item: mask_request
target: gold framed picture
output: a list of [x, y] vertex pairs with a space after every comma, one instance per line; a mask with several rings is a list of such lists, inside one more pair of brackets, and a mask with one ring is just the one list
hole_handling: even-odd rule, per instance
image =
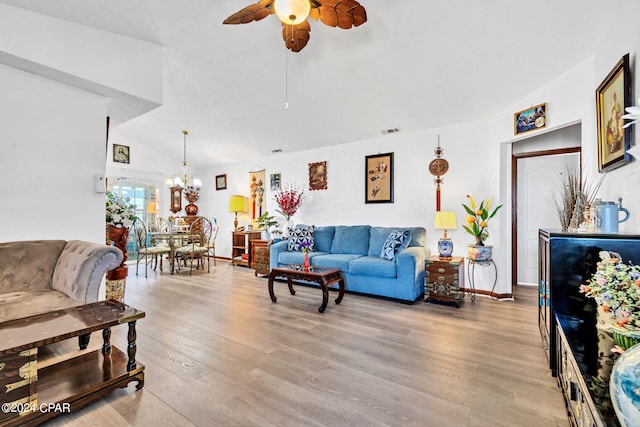
[[321, 162], [310, 163], [308, 164], [309, 170], [308, 169], [309, 178], [309, 190], [327, 190], [327, 168], [326, 161]]
[[547, 123], [547, 103], [542, 103], [524, 110], [514, 113], [514, 135], [515, 135], [534, 130], [545, 128]]
[[631, 105], [631, 81], [629, 65], [629, 53], [622, 57], [596, 90], [597, 137], [598, 151], [598, 166], [601, 173], [620, 167], [630, 161], [630, 155], [626, 152], [630, 148], [631, 134], [631, 127], [623, 128], [624, 124], [622, 117], [625, 113], [625, 108]]

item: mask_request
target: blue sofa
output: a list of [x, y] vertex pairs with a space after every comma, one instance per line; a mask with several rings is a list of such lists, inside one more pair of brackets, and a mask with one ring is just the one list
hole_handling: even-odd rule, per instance
[[[327, 226], [313, 227], [313, 240], [314, 250], [309, 251], [309, 264], [315, 266], [340, 269], [344, 273], [347, 291], [386, 297], [412, 303], [424, 293], [425, 260], [430, 254], [426, 246], [426, 229], [421, 227], [377, 227], [367, 225]], [[270, 269], [291, 264], [303, 264], [304, 252], [295, 249], [289, 250], [289, 240], [285, 239], [270, 246]], [[404, 243], [392, 260], [380, 256], [391, 232], [404, 232], [410, 235], [408, 243]], [[299, 225], [295, 228], [312, 228], [309, 226]]]

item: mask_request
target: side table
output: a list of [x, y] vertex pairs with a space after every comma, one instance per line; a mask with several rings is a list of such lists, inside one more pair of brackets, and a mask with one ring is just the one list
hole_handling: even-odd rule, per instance
[[464, 296], [464, 292], [460, 289], [464, 287], [464, 257], [453, 257], [449, 259], [440, 258], [439, 256], [431, 256], [425, 262], [425, 302], [429, 302], [436, 301], [448, 303], [454, 303], [458, 309]]
[[253, 256], [255, 275], [256, 277], [258, 274], [265, 275], [269, 275], [270, 271], [270, 248], [268, 244], [266, 245], [259, 244], [253, 246], [254, 256]]

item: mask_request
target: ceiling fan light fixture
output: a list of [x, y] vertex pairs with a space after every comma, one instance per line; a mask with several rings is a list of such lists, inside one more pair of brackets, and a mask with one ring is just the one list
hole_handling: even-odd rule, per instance
[[275, 0], [273, 6], [274, 4], [275, 13], [283, 23], [291, 25], [296, 25], [304, 21], [308, 18], [311, 8], [311, 4], [309, 0]]

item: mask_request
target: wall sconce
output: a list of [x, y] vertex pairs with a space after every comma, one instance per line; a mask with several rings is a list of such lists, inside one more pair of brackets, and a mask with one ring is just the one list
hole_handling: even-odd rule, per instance
[[234, 231], [238, 229], [238, 212], [245, 212], [245, 200], [244, 196], [240, 195], [232, 195], [229, 199], [228, 212], [235, 212], [234, 227]]
[[447, 230], [452, 230], [457, 228], [456, 216], [455, 212], [449, 211], [439, 211], [435, 212], [434, 229], [440, 229], [444, 230], [444, 234], [442, 238], [439, 239], [438, 244], [439, 255], [441, 259], [448, 259], [452, 258], [453, 246], [452, 240], [447, 237]]

